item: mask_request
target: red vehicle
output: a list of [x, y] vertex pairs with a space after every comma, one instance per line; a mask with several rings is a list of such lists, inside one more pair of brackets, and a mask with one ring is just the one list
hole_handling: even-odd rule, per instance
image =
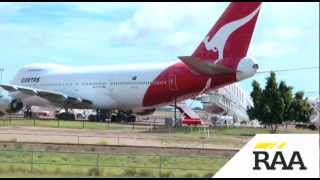
[[202, 125], [202, 123], [201, 119], [197, 118], [184, 117], [182, 120], [182, 125], [188, 125], [186, 126], [194, 125], [192, 126]]

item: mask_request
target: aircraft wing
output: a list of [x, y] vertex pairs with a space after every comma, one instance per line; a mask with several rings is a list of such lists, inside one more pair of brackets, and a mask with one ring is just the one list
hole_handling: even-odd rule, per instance
[[78, 97], [73, 97], [60, 92], [45, 90], [43, 90], [35, 88], [25, 87], [24, 86], [8, 85], [0, 84], [0, 87], [9, 92], [18, 92], [16, 91], [32, 96], [37, 96], [47, 100], [52, 103], [55, 104], [63, 106], [66, 105], [69, 107], [72, 107], [81, 109], [88, 108], [92, 108], [93, 104], [90, 100], [83, 99]]

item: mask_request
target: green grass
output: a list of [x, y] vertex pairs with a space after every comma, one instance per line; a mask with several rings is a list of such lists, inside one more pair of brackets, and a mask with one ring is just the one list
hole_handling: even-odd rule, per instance
[[[41, 127], [58, 128], [79, 129], [83, 129], [83, 128], [87, 129], [108, 130], [128, 129], [132, 129], [132, 125], [118, 124], [114, 123], [110, 124], [104, 122], [76, 121], [69, 121], [59, 120], [61, 121], [55, 120], [37, 120], [29, 119], [31, 120], [23, 119], [11, 119], [13, 120], [5, 119], [0, 119], [0, 127], [7, 127], [5, 126], [14, 127]], [[136, 126], [135, 129], [139, 130], [141, 127]]]
[[[217, 136], [221, 135], [232, 136], [253, 136], [256, 134], [269, 134], [270, 130], [269, 129], [259, 128], [244, 128], [240, 127], [228, 128], [215, 128], [213, 127], [208, 129], [210, 129], [210, 134], [217, 135]], [[200, 134], [199, 131], [204, 131], [203, 130], [203, 128], [192, 127], [192, 131], [190, 127], [179, 127], [175, 129], [175, 134], [176, 136], [185, 137], [195, 137]], [[317, 133], [317, 131], [313, 131], [308, 129], [280, 129], [276, 132], [279, 133]], [[164, 129], [159, 129], [160, 133], [161, 131], [167, 133], [168, 131], [169, 130], [164, 131]], [[204, 136], [204, 133], [202, 132], [201, 135]]]
[[[96, 167], [97, 161], [97, 154], [81, 153], [35, 152], [32, 159], [32, 152], [25, 152], [21, 144], [17, 143], [15, 149], [20, 151], [0, 151], [0, 177], [92, 177], [96, 176], [103, 177], [160, 177], [160, 163], [161, 165], [161, 177], [212, 177], [231, 157], [227, 155], [221, 155], [212, 157], [202, 157], [198, 156], [192, 157], [163, 156], [151, 155], [153, 156], [128, 154], [122, 155], [100, 154], [99, 161], [100, 166], [99, 171]], [[240, 148], [252, 137], [256, 134], [261, 134], [270, 133], [270, 129], [256, 128], [210, 128], [210, 137], [204, 138], [205, 134], [200, 131], [204, 129], [195, 128], [183, 127], [176, 128], [173, 134], [168, 134], [168, 128], [158, 128], [150, 132], [147, 127], [137, 126], [132, 130], [132, 125], [114, 124], [110, 124], [94, 122], [85, 122], [84, 128], [88, 129], [109, 130], [118, 130], [127, 132], [145, 134], [147, 138], [150, 135], [162, 140], [166, 145], [177, 146], [199, 145], [200, 146], [204, 143], [216, 146]], [[0, 120], [0, 126], [22, 127], [33, 126], [33, 120], [12, 120], [10, 125], [8, 120]], [[83, 122], [75, 121], [59, 121], [60, 128], [83, 129]], [[58, 128], [58, 121], [54, 120], [36, 120], [36, 127], [43, 127]], [[306, 129], [279, 129], [278, 133], [317, 133], [317, 131], [313, 131]], [[110, 142], [100, 140], [99, 144], [107, 144]], [[38, 163], [31, 166], [30, 161]], [[187, 169], [197, 169], [195, 170], [185, 170]]]
[[[151, 131], [148, 126], [136, 126], [132, 129], [132, 125], [113, 123], [109, 124], [101, 122], [77, 121], [37, 120], [35, 122], [36, 127], [62, 128], [75, 129], [89, 129], [113, 131], [117, 131], [129, 133], [132, 133], [132, 135], [139, 134], [139, 136], [144, 134], [146, 139], [151, 137], [157, 140], [161, 140], [162, 146], [189, 147], [201, 147], [213, 148], [217, 147], [230, 148], [241, 148], [245, 144], [256, 134], [261, 134], [270, 133], [270, 129], [258, 128], [209, 128], [210, 134], [209, 138], [203, 131], [203, 128], [178, 127], [169, 131], [168, 127], [161, 126]], [[8, 119], [2, 119], [0, 122], [0, 126], [9, 127], [34, 127], [34, 120], [17, 119], [9, 121]], [[307, 129], [288, 129], [280, 128], [277, 133], [316, 133], [318, 132]], [[104, 145], [112, 143], [110, 142], [99, 141], [98, 144]]]
[[[162, 137], [162, 141], [164, 146], [195, 147], [215, 147], [236, 148], [240, 148], [248, 142], [251, 138], [257, 134], [269, 134], [271, 130], [262, 128], [243, 128], [239, 127], [231, 128], [210, 128], [209, 138], [203, 132], [203, 128], [198, 128], [192, 127], [192, 131], [190, 127], [179, 127], [175, 129], [175, 132], [170, 135], [167, 133], [169, 132], [168, 128], [159, 128], [152, 132], [147, 132], [145, 133], [157, 134]], [[286, 134], [291, 133], [317, 133], [317, 131], [313, 131], [308, 129], [279, 129], [277, 133], [282, 133]]]
[[[32, 127], [34, 126], [39, 127], [60, 128], [79, 129], [83, 129], [83, 128], [87, 129], [110, 130], [116, 130], [127, 129], [133, 131], [142, 131], [151, 132], [146, 130], [150, 127], [142, 126], [137, 126], [136, 124], [133, 130], [132, 125], [128, 124], [124, 124], [112, 123], [109, 124], [104, 122], [75, 121], [53, 120], [39, 120], [15, 119], [10, 120], [8, 119], [0, 119], [0, 126], [23, 127]], [[210, 128], [210, 132], [215, 135], [220, 135], [243, 136], [253, 136], [258, 133], [270, 133], [270, 129], [256, 128]], [[174, 130], [173, 129], [175, 136], [188, 137], [195, 137], [195, 135], [199, 135], [199, 128], [193, 127], [191, 131], [191, 127], [179, 127]], [[312, 131], [308, 129], [279, 129], [277, 133], [315, 133], [318, 131]], [[166, 128], [158, 128], [150, 133], [168, 133], [170, 129]]]
[[[169, 156], [149, 155], [119, 154], [102, 154], [98, 155], [94, 153], [82, 153], [42, 152], [26, 152], [21, 150], [19, 151], [0, 151], [0, 177], [30, 177], [92, 177], [96, 176], [101, 177], [160, 177], [160, 166], [162, 167], [161, 172], [161, 177], [207, 177], [211, 176], [221, 168], [231, 157], [221, 155], [212, 157], [191, 156], [187, 157]], [[98, 158], [99, 170], [96, 167]], [[35, 164], [31, 165], [32, 160]]]

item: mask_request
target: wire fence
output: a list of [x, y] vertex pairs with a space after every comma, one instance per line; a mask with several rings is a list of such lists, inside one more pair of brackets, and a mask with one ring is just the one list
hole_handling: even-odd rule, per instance
[[[92, 176], [101, 176], [110, 177], [114, 176], [119, 177], [185, 177], [212, 177], [213, 175], [230, 157], [226, 156], [213, 157], [211, 156], [181, 156], [159, 155], [117, 154], [90, 152], [83, 153], [77, 152], [36, 151], [24, 150], [0, 150], [0, 174], [8, 168], [8, 171], [12, 173], [19, 173], [19, 171], [26, 173], [36, 174], [59, 175]], [[18, 165], [25, 165], [26, 167], [22, 168]], [[64, 166], [63, 170], [59, 169]]]
[[[7, 115], [9, 116], [1, 117], [0, 119], [1, 123], [0, 126], [31, 126], [35, 127], [40, 126], [44, 126], [60, 128], [89, 128], [93, 125], [95, 125], [98, 127], [93, 127], [91, 128], [103, 129], [107, 129], [109, 128], [111, 123], [109, 121], [101, 122], [96, 122], [83, 119], [73, 120], [65, 120], [49, 118], [45, 119], [33, 118], [25, 118], [21, 116], [11, 115]], [[134, 125], [132, 124], [126, 124], [129, 125]]]
[[[210, 134], [210, 129], [204, 128], [192, 128], [191, 126], [190, 131], [194, 134], [204, 138], [181, 138], [169, 135], [171, 134], [159, 135], [156, 137], [152, 136], [144, 137], [130, 136], [108, 135], [101, 133], [92, 135], [74, 132], [54, 132], [50, 133], [45, 130], [41, 130], [24, 132], [16, 131], [12, 132], [8, 131], [0, 131], [0, 140], [4, 141], [27, 142], [38, 142], [61, 143], [84, 144], [97, 144], [120, 145], [150, 146], [167, 147], [205, 148], [215, 148], [213, 140], [207, 138]], [[89, 122], [83, 121], [84, 122], [75, 121], [41, 120], [32, 119], [28, 120], [19, 118], [10, 118], [6, 119], [0, 119], [0, 127], [57, 127], [75, 129], [81, 128], [96, 129], [120, 129], [124, 130], [133, 128], [133, 127], [110, 123]], [[153, 131], [149, 128], [155, 128], [153, 125], [152, 127], [146, 126], [139, 126], [135, 128], [147, 131]]]
[[167, 125], [165, 119], [169, 119], [159, 115], [151, 117], [138, 117], [135, 122], [127, 122], [123, 121], [114, 123], [114, 121], [112, 124], [110, 119], [106, 119], [105, 121], [93, 121], [82, 118], [74, 120], [66, 120], [51, 118], [42, 118], [40, 117], [26, 118], [22, 115], [14, 114], [10, 114], [6, 116], [0, 117], [0, 126], [23, 126], [44, 127], [67, 128], [86, 129], [84, 128], [99, 129], [110, 129], [110, 128], [114, 129], [114, 124], [120, 124], [123, 126], [127, 126], [127, 128], [135, 129], [136, 128], [142, 128], [147, 129], [151, 131], [155, 129], [160, 128], [167, 127], [169, 133], [173, 130]]
[[[65, 134], [33, 133], [13, 132], [0, 132], [0, 141], [11, 142], [28, 142], [51, 143], [57, 143], [80, 144], [114, 145], [139, 146], [166, 147], [194, 148], [205, 149], [218, 149], [215, 145], [215, 141], [205, 140], [194, 140], [178, 138], [158, 138], [150, 137], [146, 138], [142, 137], [117, 136], [111, 136], [103, 135], [97, 136], [93, 135]], [[234, 150], [238, 150], [238, 148], [228, 148], [233, 152]]]

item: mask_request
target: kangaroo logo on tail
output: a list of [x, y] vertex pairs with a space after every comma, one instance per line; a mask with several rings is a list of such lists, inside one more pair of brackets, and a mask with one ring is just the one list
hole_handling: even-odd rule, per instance
[[223, 59], [223, 53], [226, 42], [231, 34], [239, 28], [251, 20], [258, 12], [260, 8], [260, 6], [247, 16], [238, 20], [228, 23], [223, 26], [215, 33], [211, 39], [210, 38], [209, 36], [206, 36], [203, 42], [207, 50], [210, 51], [210, 50], [216, 53], [218, 53], [218, 59], [214, 62], [216, 63]]

